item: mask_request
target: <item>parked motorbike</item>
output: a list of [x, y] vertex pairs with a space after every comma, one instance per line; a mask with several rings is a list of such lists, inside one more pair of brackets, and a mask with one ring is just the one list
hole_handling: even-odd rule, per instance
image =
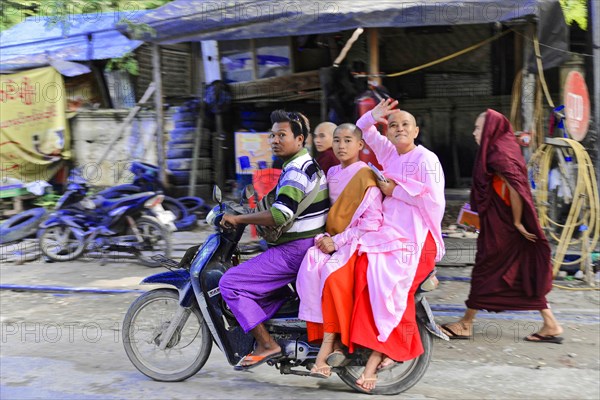
[[[108, 188], [98, 193], [100, 195], [105, 198], [115, 198], [146, 191], [165, 193], [165, 189], [158, 177], [159, 168], [157, 166], [137, 161], [131, 162], [130, 171], [133, 176], [133, 182], [130, 184], [122, 184]], [[196, 197], [184, 197], [177, 199], [165, 195], [162, 205], [165, 209], [174, 213], [176, 217], [175, 224], [178, 230], [186, 230], [193, 229], [196, 225], [198, 217], [192, 211], [208, 208], [207, 212], [211, 209], [204, 205], [204, 201]]]
[[111, 252], [126, 252], [135, 255], [143, 265], [156, 268], [161, 264], [150, 257], [158, 253], [171, 254], [171, 232], [176, 229], [173, 223], [174, 215], [162, 207], [163, 195], [152, 192], [144, 192], [113, 199], [106, 199], [101, 196], [86, 198], [87, 188], [84, 183], [71, 183], [65, 193], [58, 202], [55, 211], [39, 227], [38, 236], [42, 253], [52, 261], [65, 261], [77, 259], [86, 251], [101, 252], [103, 259]]
[[[147, 277], [140, 283], [145, 284], [165, 284], [173, 287], [152, 290], [141, 295], [130, 307], [124, 319], [122, 333], [124, 347], [128, 357], [140, 372], [157, 381], [182, 381], [196, 374], [205, 364], [210, 354], [213, 341], [225, 355], [231, 366], [237, 364], [243, 356], [251, 352], [254, 345], [254, 338], [249, 334], [245, 334], [221, 296], [218, 284], [224, 272], [238, 264], [238, 243], [245, 229], [245, 225], [238, 225], [234, 230], [226, 230], [219, 225], [224, 213], [241, 214], [251, 212], [247, 206], [230, 202], [222, 203], [219, 189], [215, 188], [214, 198], [219, 203], [209, 212], [206, 221], [217, 229], [202, 245], [189, 249], [181, 264], [162, 256], [156, 256], [169, 271]], [[306, 322], [298, 319], [298, 296], [290, 283], [288, 300], [273, 318], [265, 322], [265, 326], [282, 348], [284, 357], [266, 363], [276, 367], [281, 373], [308, 376], [310, 368], [314, 365], [319, 347], [307, 341]], [[423, 354], [413, 360], [396, 364], [393, 368], [379, 373], [377, 386], [373, 394], [395, 394], [405, 391], [417, 383], [426, 372], [432, 356], [433, 335], [449, 340], [438, 328], [423, 293], [435, 288], [430, 277], [424, 281], [415, 297], [418, 326], [424, 350]], [[364, 349], [349, 355], [347, 362], [343, 367], [332, 368], [347, 385], [360, 392], [364, 392], [355, 382], [360, 376], [370, 352]], [[248, 188], [245, 193], [248, 199], [253, 193]]]

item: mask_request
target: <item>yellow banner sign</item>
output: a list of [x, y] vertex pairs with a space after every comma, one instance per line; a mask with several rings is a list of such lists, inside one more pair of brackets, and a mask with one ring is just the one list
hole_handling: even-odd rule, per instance
[[7, 178], [15, 178], [27, 182], [38, 180], [48, 180], [54, 175], [61, 164], [60, 160], [70, 158], [70, 136], [65, 113], [67, 101], [64, 82], [61, 75], [51, 66], [8, 75], [0, 75], [0, 177], [3, 181]]

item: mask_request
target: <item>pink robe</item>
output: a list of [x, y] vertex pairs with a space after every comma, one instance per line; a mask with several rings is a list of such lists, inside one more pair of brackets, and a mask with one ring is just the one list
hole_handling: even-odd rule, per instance
[[441, 231], [441, 224], [445, 209], [444, 184], [445, 180], [441, 164], [435, 154], [422, 146], [418, 146], [406, 154], [400, 155], [393, 144], [376, 130], [371, 112], [367, 112], [355, 124], [362, 129], [364, 139], [371, 148], [384, 169], [384, 174], [397, 184], [392, 196], [386, 196], [383, 201], [383, 225], [378, 231], [366, 233], [358, 240], [359, 252], [367, 254], [369, 267], [367, 273], [370, 300], [374, 319], [379, 333], [378, 341], [385, 342], [394, 328], [399, 324], [406, 308], [407, 296], [415, 276], [421, 254], [428, 232], [431, 232], [437, 248], [436, 261], [440, 260], [445, 252]]
[[[299, 318], [309, 322], [322, 323], [323, 319], [321, 298], [326, 279], [334, 272], [345, 265], [357, 249], [360, 237], [367, 232], [376, 231], [382, 224], [382, 193], [377, 187], [370, 187], [365, 193], [363, 200], [355, 212], [348, 227], [342, 233], [332, 236], [337, 250], [331, 255], [321, 252], [315, 245], [309, 249], [303, 261], [298, 274], [296, 286], [300, 299]], [[339, 165], [331, 167], [327, 175], [330, 199], [332, 204], [336, 201], [348, 183], [361, 168], [368, 168], [366, 163], [359, 161], [343, 169]], [[319, 239], [325, 235], [317, 235], [314, 243]]]

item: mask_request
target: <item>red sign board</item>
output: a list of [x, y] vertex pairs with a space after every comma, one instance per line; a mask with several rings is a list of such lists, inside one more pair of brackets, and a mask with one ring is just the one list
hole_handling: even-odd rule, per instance
[[566, 123], [567, 130], [571, 137], [578, 141], [582, 141], [585, 137], [588, 130], [590, 118], [590, 100], [586, 84], [583, 75], [576, 71], [570, 71], [567, 77], [564, 90], [564, 99]]

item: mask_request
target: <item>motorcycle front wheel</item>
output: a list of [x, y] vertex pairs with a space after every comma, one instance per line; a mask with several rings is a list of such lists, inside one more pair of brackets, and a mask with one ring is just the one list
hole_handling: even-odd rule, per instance
[[197, 306], [192, 307], [186, 310], [187, 318], [182, 319], [164, 350], [159, 349], [161, 338], [166, 332], [170, 324], [180, 307], [178, 291], [169, 289], [157, 289], [146, 293], [141, 296], [131, 305], [124, 318], [122, 334], [124, 348], [129, 359], [140, 372], [154, 380], [170, 382], [182, 381], [196, 374], [205, 364], [210, 354], [212, 347], [212, 339], [211, 334]]
[[[368, 394], [393, 395], [401, 393], [409, 389], [419, 382], [424, 375], [430, 363], [433, 349], [433, 340], [432, 336], [423, 325], [422, 323], [418, 322], [419, 332], [424, 351], [419, 357], [402, 363], [397, 363], [393, 368], [378, 373], [378, 377], [375, 389]], [[361, 387], [356, 384], [365, 366], [347, 366], [337, 373], [345, 383], [357, 391], [367, 393]]]
[[73, 228], [67, 225], [56, 225], [44, 229], [39, 234], [39, 241], [41, 252], [50, 259], [54, 261], [71, 261], [76, 259], [81, 256], [85, 249], [85, 245], [84, 241], [78, 239], [73, 231]]

